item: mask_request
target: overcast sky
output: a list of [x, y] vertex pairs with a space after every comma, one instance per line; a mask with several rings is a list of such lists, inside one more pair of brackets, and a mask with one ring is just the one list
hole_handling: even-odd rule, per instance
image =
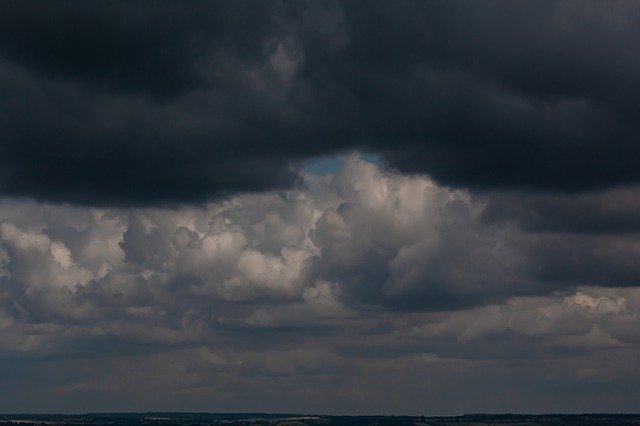
[[461, 414], [471, 412], [637, 412], [640, 392], [640, 4], [636, 2], [275, 1], [179, 2], [157, 1], [6, 1], [0, 3], [0, 412], [175, 411], [243, 411], [393, 414]]

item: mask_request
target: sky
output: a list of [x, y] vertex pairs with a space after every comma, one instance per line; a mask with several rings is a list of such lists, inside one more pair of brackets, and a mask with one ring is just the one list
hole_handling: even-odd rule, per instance
[[370, 1], [31, 1], [0, 2], [0, 412], [181, 411], [439, 415], [478, 412], [635, 412], [640, 395], [640, 101], [640, 3], [615, 1], [439, 2], [430, 0]]

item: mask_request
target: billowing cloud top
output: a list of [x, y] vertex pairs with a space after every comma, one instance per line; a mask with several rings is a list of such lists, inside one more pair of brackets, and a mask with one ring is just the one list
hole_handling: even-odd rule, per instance
[[[173, 208], [90, 208], [7, 200], [0, 204], [0, 349], [2, 378], [0, 410], [57, 411], [162, 409], [446, 413], [477, 410], [499, 411], [531, 409], [530, 398], [537, 398], [540, 410], [629, 410], [638, 396], [636, 390], [620, 392], [607, 386], [626, 382], [636, 375], [640, 294], [640, 255], [635, 232], [551, 230], [563, 224], [536, 221], [516, 210], [531, 206], [527, 211], [553, 210], [567, 203], [598, 205], [621, 196], [615, 191], [557, 199], [526, 195], [483, 196], [441, 186], [428, 178], [394, 173], [351, 155], [340, 170], [330, 175], [303, 175], [304, 189], [246, 194], [202, 206]], [[593, 213], [605, 224], [629, 207], [624, 205]], [[507, 397], [479, 398], [489, 379], [498, 394], [521, 385]], [[548, 390], [562, 385], [565, 394], [550, 398]], [[640, 200], [639, 190], [628, 189], [627, 197]], [[387, 397], [399, 385], [400, 400]], [[32, 396], [36, 385], [44, 393]]]
[[0, 194], [58, 201], [110, 204], [152, 204], [202, 200], [236, 192], [288, 187], [295, 182], [301, 162], [310, 157], [360, 149], [381, 154], [387, 163], [406, 172], [428, 173], [438, 181], [463, 187], [580, 190], [635, 183], [639, 181], [637, 104], [639, 67], [635, 50], [640, 6], [635, 2], [539, 2], [524, 4], [505, 2], [430, 2], [414, 0], [395, 2], [195, 2], [186, 7], [168, 1], [108, 2], [91, 0], [80, 4], [64, 2], [3, 2], [0, 11]]

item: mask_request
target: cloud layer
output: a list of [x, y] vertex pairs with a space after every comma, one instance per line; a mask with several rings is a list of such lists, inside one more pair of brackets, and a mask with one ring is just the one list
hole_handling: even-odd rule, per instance
[[[565, 206], [568, 200], [508, 193], [486, 196], [442, 186], [427, 177], [394, 173], [352, 155], [346, 158], [344, 167], [332, 175], [302, 175], [299, 189], [239, 195], [203, 206], [172, 208], [92, 208], [5, 199], [0, 205], [0, 349], [2, 381], [0, 392], [3, 411], [63, 411], [160, 409], [361, 412], [457, 413], [463, 411], [631, 411], [640, 391], [632, 380], [637, 370], [640, 256], [635, 233], [620, 233], [605, 226], [582, 233], [579, 226], [535, 221], [537, 211]], [[640, 192], [631, 188], [573, 197], [574, 205], [609, 205], [590, 210], [600, 224], [633, 208]], [[622, 190], [628, 202], [612, 206]]]
[[10, 1], [0, 6], [0, 177], [0, 194], [88, 204], [151, 205], [207, 200], [237, 192], [290, 188], [304, 159], [358, 149], [380, 154], [389, 164], [405, 172], [427, 173], [442, 183], [462, 187], [568, 191], [598, 189], [638, 183], [638, 67], [635, 50], [640, 9], [637, 3], [547, 2], [532, 4], [404, 1], [400, 2], [291, 2], [285, 1], [199, 2], [186, 9], [169, 2], [106, 2], [93, 0], [79, 4], [40, 2], [37, 7]]
[[[403, 1], [293, 2], [288, 1], [194, 2], [187, 8], [168, 1], [87, 1], [81, 2], [0, 3], [0, 411], [27, 412], [164, 410], [407, 413], [637, 411], [640, 295], [640, 197], [637, 47], [640, 5], [632, 2], [456, 2]], [[309, 164], [321, 157], [332, 166], [344, 154], [344, 166], [326, 175], [312, 174]]]

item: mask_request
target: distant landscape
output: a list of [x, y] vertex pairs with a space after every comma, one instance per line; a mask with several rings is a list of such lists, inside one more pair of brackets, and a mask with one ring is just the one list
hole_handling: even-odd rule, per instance
[[498, 425], [640, 425], [640, 414], [475, 414], [470, 414], [459, 416], [438, 417], [424, 416], [342, 416], [301, 414], [263, 413], [177, 413], [150, 412], [146, 413], [91, 413], [79, 415], [17, 414], [0, 415], [0, 425], [171, 425], [270, 425], [285, 426], [308, 425], [407, 425], [424, 426], [467, 425], [471, 426]]

